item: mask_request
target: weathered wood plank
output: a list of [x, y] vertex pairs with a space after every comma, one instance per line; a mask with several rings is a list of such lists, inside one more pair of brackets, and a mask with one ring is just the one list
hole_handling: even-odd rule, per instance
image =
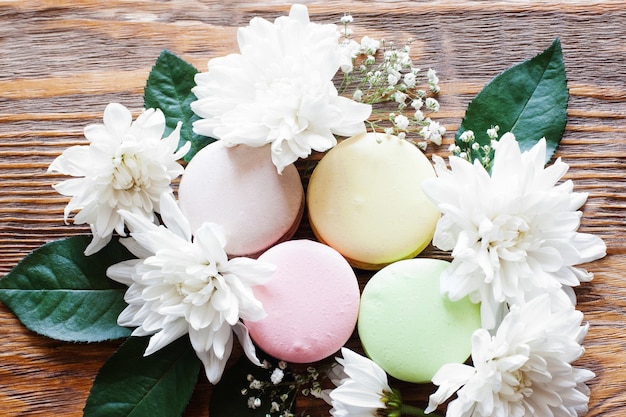
[[[437, 68], [442, 81], [440, 121], [452, 132], [459, 125], [467, 103], [494, 75], [544, 49], [556, 36], [561, 39], [571, 95], [568, 126], [557, 154], [572, 166], [566, 177], [573, 179], [577, 190], [590, 193], [580, 229], [603, 236], [608, 246], [608, 257], [588, 266], [595, 274], [595, 280], [578, 288], [579, 306], [591, 326], [580, 365], [591, 369], [598, 375], [591, 383], [592, 393], [589, 416], [626, 416], [626, 262], [626, 199], [625, 195], [626, 121], [626, 0], [590, 1], [379, 1], [307, 1], [313, 21], [336, 23], [345, 11], [355, 16], [354, 33], [402, 42], [413, 37], [412, 52], [419, 66]], [[257, 15], [270, 19], [289, 11], [288, 1], [238, 1], [190, 0], [175, 2], [140, 0], [0, 0], [0, 273], [7, 273], [22, 257], [45, 242], [73, 234], [88, 233], [88, 228], [64, 224], [62, 217], [66, 200], [50, 188], [63, 177], [45, 172], [50, 162], [68, 146], [84, 143], [82, 129], [89, 123], [98, 122], [106, 104], [117, 100], [138, 113], [143, 105], [142, 92], [147, 74], [162, 49], [166, 47], [204, 71], [208, 59], [236, 51], [236, 29]], [[50, 341], [26, 330], [4, 306], [0, 306], [0, 415], [9, 416], [80, 415], [95, 373], [117, 346], [116, 342], [87, 346]], [[206, 417], [210, 384], [202, 380], [185, 415]], [[433, 387], [402, 384], [404, 397], [423, 405]], [[326, 415], [329, 407], [303, 399], [312, 415]], [[423, 256], [446, 257], [442, 252], [429, 248]], [[444, 144], [436, 152], [443, 153], [451, 139], [451, 133]], [[303, 224], [300, 236], [310, 236], [310, 230]], [[352, 338], [349, 345], [358, 349], [358, 339]]]

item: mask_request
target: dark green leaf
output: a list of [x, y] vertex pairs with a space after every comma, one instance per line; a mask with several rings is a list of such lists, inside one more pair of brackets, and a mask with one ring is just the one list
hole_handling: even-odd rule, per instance
[[130, 337], [110, 359], [101, 368], [95, 380], [84, 409], [84, 417], [168, 417], [181, 416], [193, 391], [201, 364], [190, 344], [187, 336], [181, 338], [149, 356], [142, 356], [148, 344], [149, 337]]
[[111, 265], [124, 260], [131, 259], [132, 255], [115, 239], [108, 245], [97, 253], [88, 257], [82, 254], [92, 238], [86, 236], [76, 236], [48, 243], [28, 255], [10, 272], [0, 282], [0, 300], [11, 309], [21, 322], [29, 329], [40, 334], [63, 341], [90, 342], [108, 340], [127, 337], [131, 330], [117, 325], [117, 317], [126, 306], [123, 297], [127, 287], [117, 283], [106, 277], [106, 269]]
[[149, 75], [144, 91], [144, 104], [146, 108], [158, 108], [162, 110], [166, 118], [166, 135], [170, 134], [176, 127], [179, 121], [183, 122], [180, 139], [179, 148], [187, 141], [191, 141], [191, 149], [183, 159], [188, 161], [201, 149], [215, 140], [194, 133], [192, 129], [193, 122], [198, 119], [190, 107], [190, 103], [197, 99], [191, 90], [195, 86], [194, 75], [199, 72], [193, 66], [165, 49], [158, 58]]
[[544, 136], [547, 142], [547, 156], [546, 163], [550, 160], [562, 137], [567, 119], [567, 104], [569, 96], [560, 42], [557, 38], [548, 49], [531, 59], [510, 68], [493, 79], [475, 98], [468, 106], [464, 119], [456, 134], [457, 145], [463, 146], [459, 139], [463, 131], [472, 130], [480, 144], [489, 144], [490, 140], [486, 134], [487, 129], [495, 125], [499, 126], [501, 135], [506, 132], [513, 132], [523, 151], [529, 149]]
[[[209, 416], [214, 417], [266, 417], [267, 415], [276, 416], [282, 415], [281, 411], [270, 414], [272, 400], [282, 404], [279, 398], [282, 394], [287, 394], [287, 400], [283, 402], [288, 405], [293, 403], [294, 390], [289, 388], [293, 379], [287, 375], [280, 386], [272, 386], [262, 392], [255, 389], [248, 389], [249, 385], [248, 375], [252, 375], [256, 380], [270, 382], [271, 371], [252, 364], [244, 354], [232, 366], [226, 369], [220, 381], [213, 389], [209, 405]], [[248, 405], [249, 397], [261, 398], [261, 406], [253, 410]], [[267, 357], [267, 361], [275, 368], [278, 360]], [[242, 393], [242, 389], [247, 389], [247, 393]]]

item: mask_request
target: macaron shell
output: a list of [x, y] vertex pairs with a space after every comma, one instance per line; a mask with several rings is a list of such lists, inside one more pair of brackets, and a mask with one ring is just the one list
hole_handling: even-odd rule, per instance
[[307, 193], [307, 202], [310, 224], [317, 238], [342, 253], [354, 267], [368, 269], [378, 269], [392, 262], [413, 257], [423, 250], [431, 241], [440, 213], [424, 194], [421, 188], [422, 181], [435, 176], [434, 168], [430, 162], [416, 146], [395, 136], [369, 133], [344, 140], [323, 157], [311, 176]]
[[473, 303], [466, 298], [453, 302], [440, 294], [439, 276], [450, 264], [442, 260], [418, 258], [396, 262], [382, 269], [372, 277], [363, 290], [358, 323], [358, 331], [364, 349], [369, 357], [393, 377], [408, 382], [421, 383], [430, 381], [439, 368], [446, 363], [464, 363], [471, 354], [471, 334], [481, 327], [479, 305]]
[[264, 319], [254, 322], [246, 321], [252, 340], [265, 352], [279, 359], [294, 363], [307, 363], [319, 361], [337, 352], [351, 336], [354, 331], [358, 314], [360, 292], [357, 279], [352, 269], [346, 261], [337, 251], [323, 244], [308, 240], [293, 240], [274, 246], [261, 255], [258, 259], [276, 265], [277, 270], [269, 281], [262, 285], [253, 287], [254, 294], [262, 303], [267, 315]]
[[186, 167], [178, 189], [180, 207], [190, 222], [193, 230], [199, 228], [202, 223], [207, 221], [219, 224], [223, 227], [226, 237], [226, 252], [231, 256], [257, 256], [271, 246], [281, 241], [289, 239], [295, 232], [302, 216], [304, 205], [304, 192], [298, 171], [293, 165], [287, 166], [280, 176], [271, 160], [269, 145], [257, 148], [244, 145], [228, 147], [221, 141], [216, 141], [199, 151]]

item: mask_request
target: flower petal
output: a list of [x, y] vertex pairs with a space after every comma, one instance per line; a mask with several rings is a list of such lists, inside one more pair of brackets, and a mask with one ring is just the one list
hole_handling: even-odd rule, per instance
[[192, 236], [191, 227], [189, 222], [180, 209], [172, 194], [170, 192], [161, 194], [160, 201], [159, 199], [160, 212], [163, 222], [168, 229], [183, 239], [190, 241]]
[[163, 329], [152, 336], [149, 341], [148, 345], [144, 354], [146, 356], [150, 355], [171, 343], [187, 333], [188, 329], [187, 323], [183, 320], [176, 320], [165, 329]]
[[104, 124], [108, 130], [118, 138], [121, 138], [130, 128], [132, 121], [132, 116], [129, 110], [121, 104], [115, 103], [109, 103], [105, 109], [103, 118]]

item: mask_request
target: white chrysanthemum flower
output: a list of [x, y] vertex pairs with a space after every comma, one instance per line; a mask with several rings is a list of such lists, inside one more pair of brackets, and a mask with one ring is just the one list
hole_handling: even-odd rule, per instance
[[274, 23], [261, 18], [252, 19], [249, 26], [238, 30], [239, 53], [213, 59], [208, 63], [208, 72], [195, 75], [196, 85], [193, 90], [198, 99], [191, 104], [193, 111], [202, 118], [194, 123], [194, 129], [197, 133], [221, 139], [229, 146], [244, 144], [256, 147], [271, 143], [272, 159], [279, 172], [299, 158], [306, 158], [313, 150], [326, 151], [337, 143], [334, 135], [351, 136], [365, 131], [365, 122], [371, 113], [371, 106], [339, 96], [332, 80], [344, 61], [338, 38], [339, 34], [335, 25], [321, 25], [310, 22], [306, 5], [293, 5], [289, 15], [277, 18]]
[[445, 364], [433, 378], [433, 383], [440, 387], [430, 398], [426, 412], [432, 411], [456, 392], [457, 398], [448, 404], [446, 417], [577, 417], [587, 412], [590, 391], [585, 383], [595, 376], [590, 370], [574, 367], [570, 364], [581, 356], [585, 349], [580, 344], [587, 331], [587, 326], [580, 326], [583, 315], [567, 302], [563, 305], [554, 305], [550, 297], [545, 294], [521, 306], [512, 306], [511, 311], [504, 319], [493, 337], [484, 329], [477, 330], [472, 337], [472, 353], [473, 367], [461, 364]]
[[191, 226], [178, 207], [172, 195], [164, 193], [160, 201], [162, 218], [166, 227], [157, 225], [139, 215], [125, 211], [121, 212], [131, 232], [132, 239], [128, 239], [124, 243], [138, 259], [121, 262], [108, 268], [107, 275], [112, 279], [129, 286], [124, 298], [128, 305], [118, 318], [118, 323], [123, 326], [136, 327], [132, 336], [151, 336], [145, 355], [152, 354], [185, 334], [189, 334], [191, 344], [204, 365], [206, 374], [210, 382], [215, 383], [220, 379], [233, 346], [233, 332], [237, 336], [245, 352], [252, 362], [260, 366], [254, 347], [242, 320], [256, 321], [264, 317], [265, 313], [260, 301], [255, 298], [251, 287], [265, 282], [276, 268], [272, 265], [248, 258], [228, 259], [224, 250], [225, 238], [219, 226], [206, 222], [197, 230], [192, 240]]
[[69, 148], [53, 161], [48, 170], [78, 177], [64, 181], [53, 187], [61, 194], [72, 197], [64, 211], [65, 222], [72, 211], [79, 210], [74, 219], [74, 224], [89, 224], [94, 238], [85, 251], [85, 255], [96, 253], [110, 241], [113, 230], [124, 236], [124, 219], [117, 213], [120, 209], [129, 211], [153, 221], [154, 212], [159, 212], [159, 198], [162, 193], [171, 191], [170, 182], [183, 173], [183, 167], [176, 161], [186, 154], [190, 147], [189, 143], [176, 152], [179, 140], [180, 124], [167, 138], [161, 139], [166, 125], [163, 113], [157, 109], [146, 110], [133, 122], [131, 112], [121, 104], [111, 103], [106, 107], [103, 118], [104, 124], [91, 124], [84, 129], [85, 136], [91, 143], [87, 146], [74, 146]]
[[443, 214], [436, 227], [433, 244], [444, 251], [452, 250], [453, 262], [441, 277], [442, 291], [454, 301], [469, 295], [473, 302], [480, 302], [484, 328], [492, 329], [497, 325], [497, 317], [508, 304], [522, 304], [546, 291], [562, 297], [561, 287], [575, 304], [572, 287], [592, 279], [592, 274], [573, 266], [605, 256], [606, 246], [600, 238], [591, 234], [577, 233], [581, 216], [579, 209], [586, 200], [588, 194], [573, 192], [573, 183], [569, 180], [556, 185], [569, 167], [559, 159], [549, 167], [545, 168], [546, 144], [543, 138], [528, 152], [522, 153], [513, 135], [505, 134], [497, 145], [491, 176], [478, 161], [472, 164], [460, 157], [450, 156], [450, 171], [441, 158], [434, 156], [437, 178], [425, 182], [423, 186], [425, 193], [437, 206]]
[[342, 369], [334, 369], [334, 378], [331, 374], [331, 379], [338, 387], [331, 391], [329, 396], [322, 397], [332, 405], [331, 415], [335, 417], [361, 417], [370, 416], [375, 417], [380, 415], [379, 411], [387, 407], [383, 400], [385, 396], [392, 393], [392, 389], [389, 387], [385, 371], [373, 361], [346, 348], [341, 348], [342, 358], [337, 358], [337, 362], [342, 365]]

